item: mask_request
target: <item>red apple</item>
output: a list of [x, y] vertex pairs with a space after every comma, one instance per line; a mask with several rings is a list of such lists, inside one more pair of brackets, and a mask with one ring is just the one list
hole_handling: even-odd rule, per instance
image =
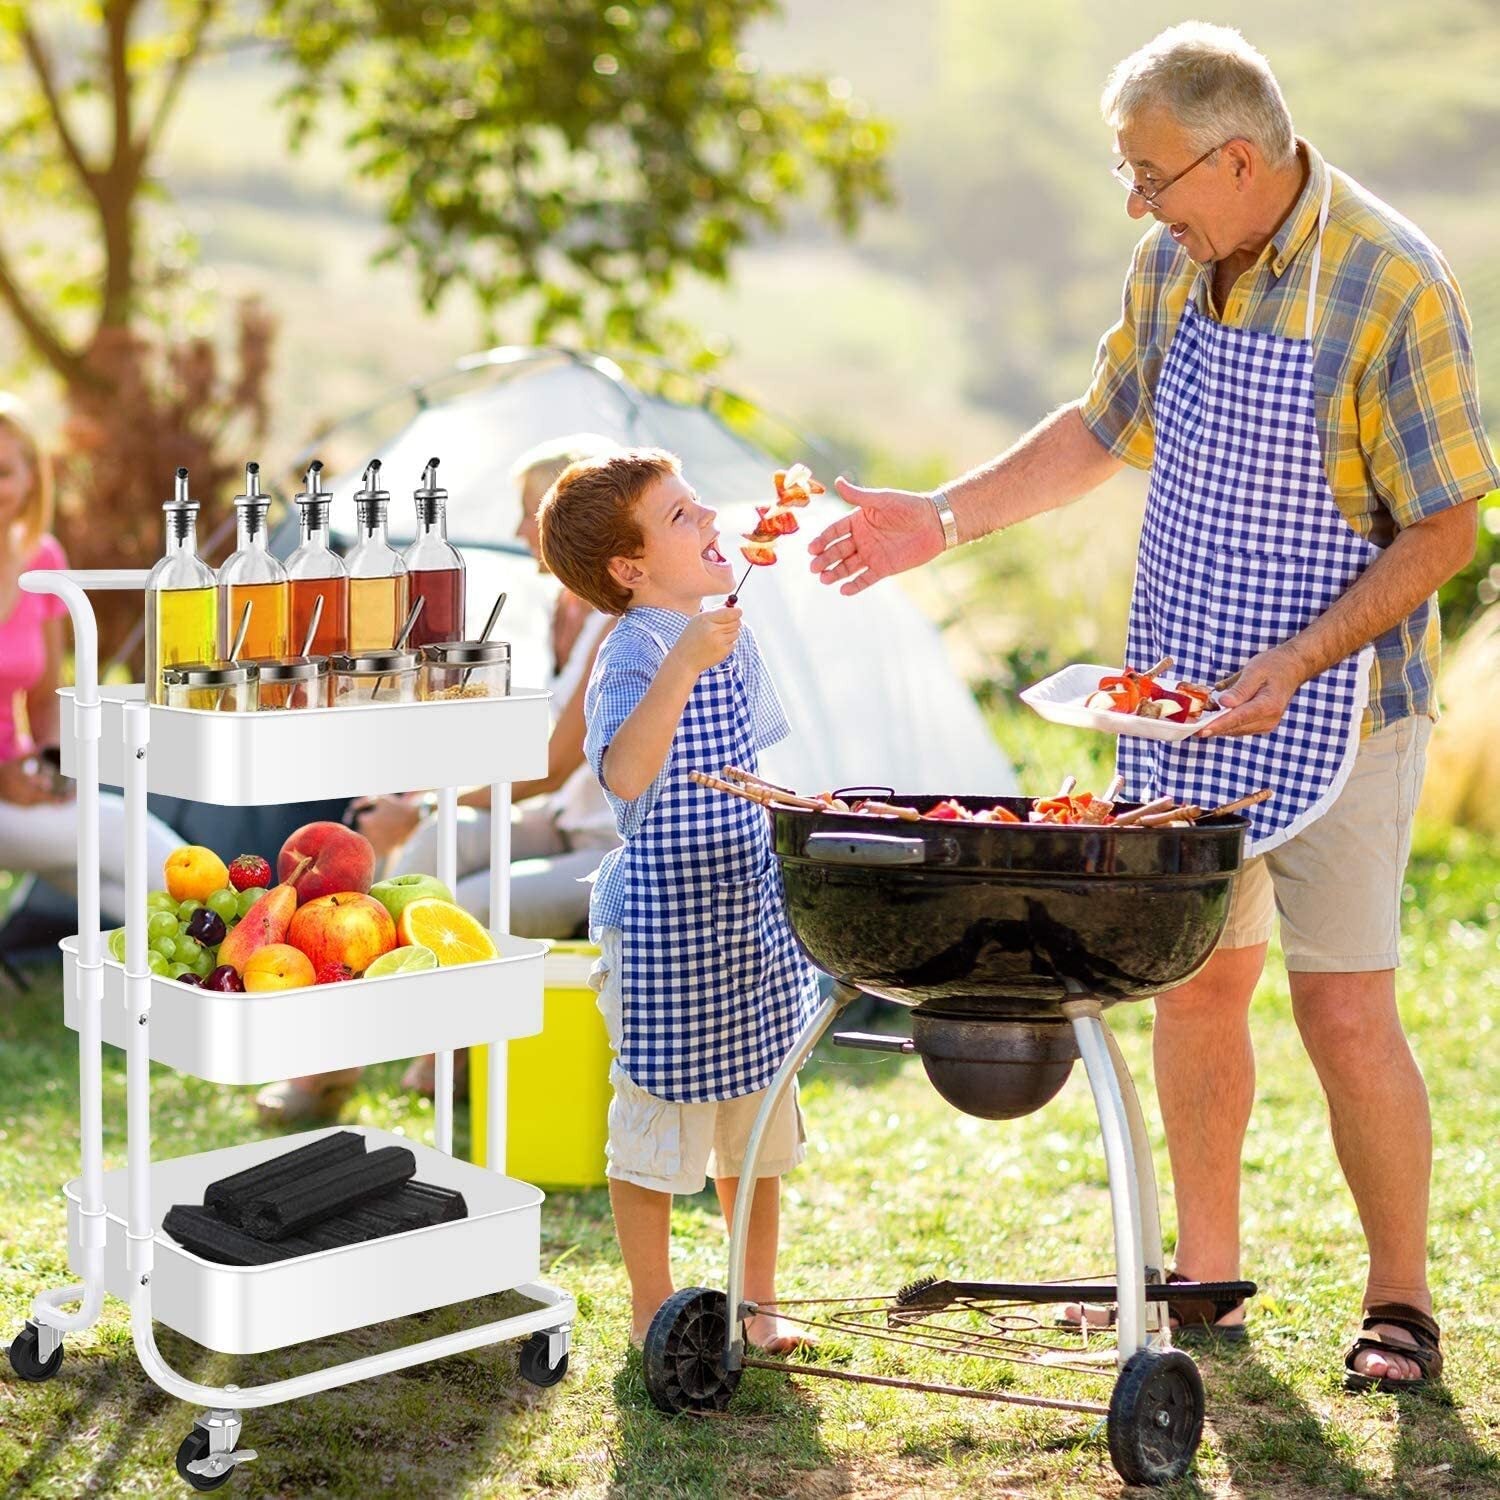
[[363, 836], [342, 824], [329, 821], [318, 821], [300, 827], [285, 842], [278, 857], [278, 880], [289, 881], [300, 859], [309, 858], [314, 862], [300, 877], [292, 881], [300, 904], [334, 893], [368, 891], [375, 874], [375, 856], [373, 848]]
[[310, 959], [315, 973], [322, 973], [327, 965], [343, 965], [354, 974], [361, 974], [376, 958], [396, 946], [396, 927], [384, 905], [370, 896], [351, 890], [318, 897], [303, 904], [292, 919], [286, 940]]

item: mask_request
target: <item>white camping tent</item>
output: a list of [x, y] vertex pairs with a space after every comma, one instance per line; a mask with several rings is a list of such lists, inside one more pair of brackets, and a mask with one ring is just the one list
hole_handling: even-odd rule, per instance
[[[500, 587], [510, 595], [498, 634], [513, 641], [513, 677], [519, 684], [545, 681], [548, 609], [555, 584], [541, 577], [513, 539], [520, 511], [508, 473], [517, 458], [536, 443], [588, 431], [631, 445], [661, 446], [681, 456], [686, 477], [706, 502], [720, 509], [726, 556], [739, 560], [735, 538], [754, 522], [753, 504], [769, 502], [772, 459], [729, 429], [707, 404], [684, 404], [633, 385], [614, 361], [558, 350], [513, 348], [490, 351], [464, 363], [470, 386], [438, 400], [435, 384], [419, 395], [416, 416], [372, 456], [382, 459], [382, 485], [390, 490], [392, 537], [410, 536], [413, 512], [408, 498], [430, 456], [441, 458], [440, 482], [448, 491], [449, 536], [464, 551], [468, 567], [468, 628], [479, 630]], [[940, 634], [894, 581], [847, 599], [811, 576], [803, 548], [783, 542], [777, 565], [756, 571], [747, 582], [743, 605], [782, 695], [794, 735], [762, 758], [762, 774], [806, 792], [854, 784], [886, 785], [911, 792], [1014, 793], [1016, 781], [970, 694], [948, 661]], [[345, 530], [360, 475], [341, 474], [334, 485], [336, 529]], [[812, 536], [845, 508], [832, 496], [803, 511], [804, 536]]]

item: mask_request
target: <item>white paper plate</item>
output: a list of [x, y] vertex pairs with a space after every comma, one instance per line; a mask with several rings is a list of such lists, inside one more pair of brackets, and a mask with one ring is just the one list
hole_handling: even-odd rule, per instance
[[1057, 723], [1119, 735], [1126, 735], [1167, 742], [1181, 741], [1193, 735], [1205, 724], [1217, 717], [1223, 710], [1208, 711], [1195, 721], [1188, 723], [1142, 717], [1113, 711], [1092, 709], [1085, 706], [1087, 698], [1097, 690], [1102, 676], [1119, 674], [1120, 667], [1085, 663], [1071, 665], [1021, 691], [1020, 698], [1044, 718]]

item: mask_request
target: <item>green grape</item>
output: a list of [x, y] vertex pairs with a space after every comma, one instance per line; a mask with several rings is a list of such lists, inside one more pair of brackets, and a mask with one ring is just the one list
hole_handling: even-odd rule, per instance
[[190, 965], [180, 962], [171, 962], [169, 971], [170, 977], [175, 980], [185, 973], [195, 972]]
[[177, 909], [179, 919], [184, 924], [189, 920], [195, 911], [203, 908], [205, 903], [195, 899], [188, 899], [180, 903]]
[[178, 904], [175, 898], [165, 891], [153, 891], [148, 894], [146, 902], [148, 912], [165, 911], [176, 913]]
[[161, 954], [155, 951], [150, 951], [147, 956], [149, 968], [152, 974], [164, 977], [170, 976], [171, 962]]
[[200, 947], [200, 953], [188, 964], [193, 972], [201, 978], [206, 978], [217, 965], [216, 951]]
[[196, 957], [203, 951], [203, 945], [195, 939], [184, 933], [176, 938], [175, 942], [176, 956], [180, 961], [191, 964]]
[[238, 893], [237, 898], [239, 917], [245, 916], [260, 897], [266, 894], [264, 889], [252, 887]]
[[150, 951], [170, 962], [181, 957], [179, 950], [180, 939], [164, 936], [152, 938], [150, 942]]
[[239, 914], [239, 895], [232, 888], [226, 887], [212, 892], [207, 899], [207, 906], [227, 923]]
[[178, 930], [178, 920], [175, 914], [163, 912], [155, 912], [148, 918], [147, 931], [149, 939], [161, 937], [176, 937]]
[[118, 962], [123, 963], [125, 958], [126, 933], [124, 927], [112, 931], [108, 934], [107, 945], [109, 954]]

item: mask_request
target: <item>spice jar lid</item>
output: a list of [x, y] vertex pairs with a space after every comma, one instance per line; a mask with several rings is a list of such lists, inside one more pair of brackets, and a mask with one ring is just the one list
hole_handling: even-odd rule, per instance
[[505, 640], [495, 641], [459, 641], [430, 643], [422, 648], [427, 663], [448, 666], [470, 666], [503, 663], [509, 662], [511, 655], [511, 643]]
[[326, 656], [299, 656], [287, 658], [259, 660], [256, 664], [259, 669], [260, 681], [264, 684], [315, 680], [328, 675], [330, 658]]
[[333, 672], [343, 674], [364, 674], [397, 672], [416, 668], [420, 660], [418, 652], [404, 650], [384, 649], [353, 654], [335, 654], [328, 659]]
[[218, 661], [214, 662], [180, 663], [162, 669], [162, 682], [167, 686], [210, 687], [226, 687], [255, 681], [258, 677], [258, 664], [253, 661]]

